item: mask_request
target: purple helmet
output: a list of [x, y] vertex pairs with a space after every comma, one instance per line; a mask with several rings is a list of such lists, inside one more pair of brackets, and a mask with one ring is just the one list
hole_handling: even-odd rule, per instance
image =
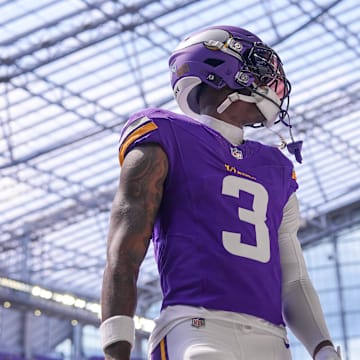
[[[275, 51], [261, 41], [258, 37], [247, 30], [231, 26], [214, 26], [192, 34], [180, 43], [170, 56], [169, 63], [171, 74], [171, 82], [177, 103], [182, 111], [193, 118], [197, 118], [199, 114], [199, 108], [197, 94], [200, 84], [206, 84], [214, 88], [220, 89], [226, 86], [237, 92], [246, 89], [250, 95], [246, 101], [260, 103], [264, 98], [268, 99], [268, 104], [273, 107], [269, 118], [273, 117], [272, 123], [279, 114], [281, 121], [287, 113], [290, 84], [285, 75], [280, 58]], [[265, 108], [263, 101], [261, 105], [257, 104], [262, 113]]]

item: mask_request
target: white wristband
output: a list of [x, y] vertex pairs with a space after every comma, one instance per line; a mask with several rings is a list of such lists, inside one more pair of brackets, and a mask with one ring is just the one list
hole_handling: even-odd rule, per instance
[[128, 316], [119, 315], [108, 318], [100, 325], [101, 344], [103, 351], [108, 346], [116, 342], [121, 341], [126, 341], [130, 343], [132, 348], [134, 342], [135, 334], [135, 329], [134, 322], [133, 318]]

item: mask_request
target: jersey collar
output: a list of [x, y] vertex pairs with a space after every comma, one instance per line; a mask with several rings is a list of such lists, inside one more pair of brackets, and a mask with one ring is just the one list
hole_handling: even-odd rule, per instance
[[208, 115], [202, 114], [197, 118], [199, 122], [211, 128], [219, 133], [228, 141], [234, 146], [240, 145], [243, 141], [243, 130], [241, 128], [217, 119]]

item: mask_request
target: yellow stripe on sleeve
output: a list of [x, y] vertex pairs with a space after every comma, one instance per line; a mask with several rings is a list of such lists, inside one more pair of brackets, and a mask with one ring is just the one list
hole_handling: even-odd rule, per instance
[[126, 152], [129, 146], [136, 140], [145, 134], [154, 130], [158, 128], [156, 124], [153, 122], [148, 122], [139, 128], [129, 135], [126, 139], [121, 145], [119, 151], [119, 157], [120, 165], [122, 165], [125, 157]]
[[120, 138], [119, 142], [121, 145], [124, 141], [129, 135], [130, 134], [138, 128], [151, 121], [147, 116], [143, 116], [133, 121], [128, 125], [127, 124], [126, 128]]
[[163, 338], [160, 342], [160, 348], [161, 360], [166, 360], [166, 356], [165, 343], [165, 339]]

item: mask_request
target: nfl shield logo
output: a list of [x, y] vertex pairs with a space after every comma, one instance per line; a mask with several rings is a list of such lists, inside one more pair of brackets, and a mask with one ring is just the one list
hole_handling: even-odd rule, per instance
[[231, 155], [238, 160], [239, 160], [243, 159], [243, 155], [242, 151], [235, 147], [231, 147]]

